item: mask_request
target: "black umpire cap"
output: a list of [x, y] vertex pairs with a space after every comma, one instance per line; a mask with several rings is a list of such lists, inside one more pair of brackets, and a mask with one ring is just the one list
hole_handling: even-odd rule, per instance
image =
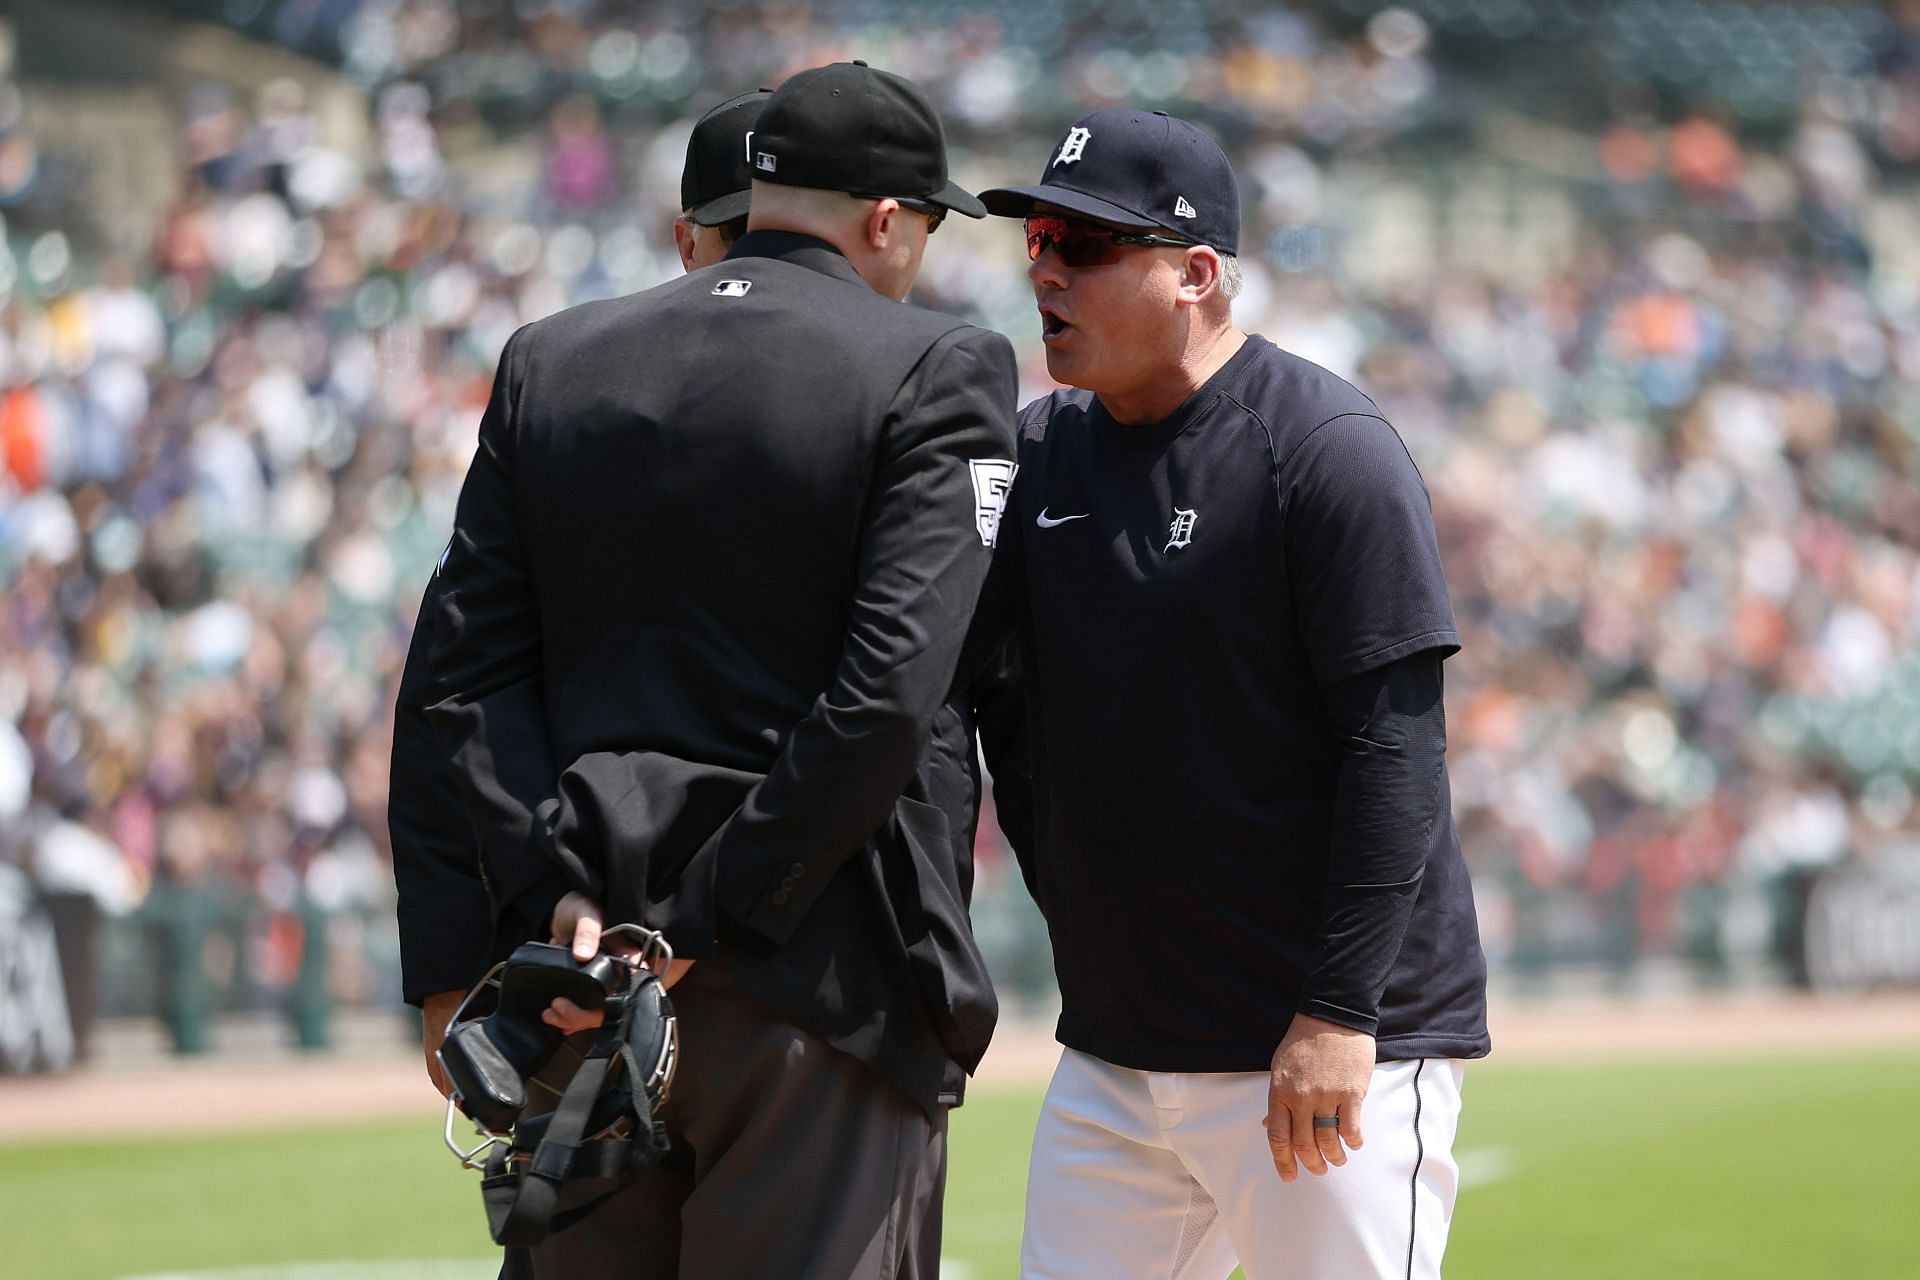
[[754, 181], [839, 191], [866, 198], [901, 198], [927, 201], [978, 219], [987, 213], [980, 201], [950, 180], [942, 124], [926, 96], [910, 81], [857, 60], [800, 71], [781, 84], [764, 107], [752, 140]]
[[752, 173], [749, 156], [755, 124], [772, 93], [762, 89], [734, 96], [710, 110], [697, 121], [689, 139], [681, 182], [681, 209], [700, 226], [716, 226], [749, 213]]
[[1162, 112], [1112, 106], [1076, 120], [1054, 148], [1038, 185], [990, 189], [980, 194], [987, 210], [995, 215], [1025, 218], [1039, 201], [1103, 223], [1128, 229], [1161, 229], [1228, 254], [1237, 254], [1241, 217], [1238, 185], [1227, 157], [1215, 140], [1195, 125]]

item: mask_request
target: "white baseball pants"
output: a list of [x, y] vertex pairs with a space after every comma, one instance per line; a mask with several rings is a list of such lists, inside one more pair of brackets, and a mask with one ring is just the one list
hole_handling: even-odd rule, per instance
[[1124, 1068], [1066, 1049], [1048, 1090], [1034, 1139], [1027, 1195], [1021, 1273], [1024, 1280], [1225, 1280], [1238, 1261], [1249, 1280], [1438, 1280], [1459, 1175], [1452, 1151], [1460, 1110], [1464, 1062], [1443, 1059], [1385, 1062], [1376, 1066], [1361, 1115], [1364, 1146], [1322, 1177], [1302, 1171], [1292, 1185], [1279, 1180], [1263, 1126], [1269, 1075], [1147, 1072]]

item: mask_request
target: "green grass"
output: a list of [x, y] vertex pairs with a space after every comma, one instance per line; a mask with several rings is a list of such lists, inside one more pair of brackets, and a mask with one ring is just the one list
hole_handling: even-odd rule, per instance
[[1484, 1069], [1469, 1073], [1459, 1148], [1505, 1149], [1513, 1164], [1507, 1178], [1462, 1193], [1449, 1251], [1452, 1275], [1560, 1280], [1677, 1277], [1801, 1280], [1828, 1277], [1913, 1279], [1920, 1269], [1920, 1056], [1891, 1055], [1769, 1064], [1715, 1063], [1623, 1068]]
[[[1920, 1273], [1920, 1057], [1905, 1055], [1766, 1064], [1716, 1063], [1598, 1068], [1484, 1066], [1469, 1073], [1460, 1151], [1506, 1174], [1462, 1192], [1447, 1264], [1450, 1277], [1558, 1280], [1676, 1277], [1910, 1279]], [[486, 1253], [477, 1189], [456, 1170], [429, 1126], [390, 1124], [281, 1135], [0, 1147], [0, 1215], [9, 1227], [3, 1274], [23, 1280], [95, 1280], [197, 1269], [341, 1259], [482, 1259]], [[946, 1219], [948, 1255], [969, 1265], [971, 1280], [1001, 1280], [1015, 1276], [1026, 1155], [1038, 1094], [978, 1096], [955, 1117]]]

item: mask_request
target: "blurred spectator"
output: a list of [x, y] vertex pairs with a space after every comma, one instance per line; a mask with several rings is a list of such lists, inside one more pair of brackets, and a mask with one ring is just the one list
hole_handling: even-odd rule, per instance
[[545, 159], [548, 196], [558, 214], [601, 210], [611, 199], [616, 191], [616, 170], [613, 143], [601, 125], [598, 110], [591, 98], [576, 94], [561, 101], [553, 110]]

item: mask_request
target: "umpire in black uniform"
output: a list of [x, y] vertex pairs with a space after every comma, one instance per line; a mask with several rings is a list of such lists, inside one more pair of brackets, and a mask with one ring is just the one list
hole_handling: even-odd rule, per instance
[[[430, 1077], [444, 1094], [450, 1090], [435, 1056], [456, 1007], [493, 958], [502, 957], [520, 942], [547, 936], [547, 921], [529, 922], [510, 916], [497, 927], [471, 825], [461, 802], [452, 764], [441, 751], [426, 714], [426, 659], [438, 632], [436, 604], [441, 582], [437, 571], [426, 590], [397, 691], [389, 787], [389, 828], [396, 880], [404, 999], [422, 1009], [424, 1053]], [[745, 229], [752, 182], [744, 147], [770, 92], [759, 90], [730, 98], [704, 114], [691, 130], [682, 173], [680, 212], [672, 230], [685, 269], [691, 271], [721, 261]]]
[[724, 262], [637, 296], [575, 308], [519, 331], [505, 349], [442, 574], [426, 697], [479, 839], [494, 906], [590, 947], [602, 920], [640, 920], [665, 930], [691, 968], [673, 989], [682, 1019], [683, 1069], [663, 1114], [685, 1163], [660, 1168], [535, 1254], [540, 1275], [924, 1277], [936, 1274], [946, 1111], [991, 1033], [995, 1005], [965, 920], [965, 855], [939, 802], [950, 748], [933, 734], [1010, 484], [1014, 361], [1005, 338], [904, 304], [930, 233], [949, 210], [980, 216], [980, 203], [948, 181], [940, 123], [911, 83], [855, 62], [800, 73], [773, 94], [753, 134], [755, 182], [749, 230]]

